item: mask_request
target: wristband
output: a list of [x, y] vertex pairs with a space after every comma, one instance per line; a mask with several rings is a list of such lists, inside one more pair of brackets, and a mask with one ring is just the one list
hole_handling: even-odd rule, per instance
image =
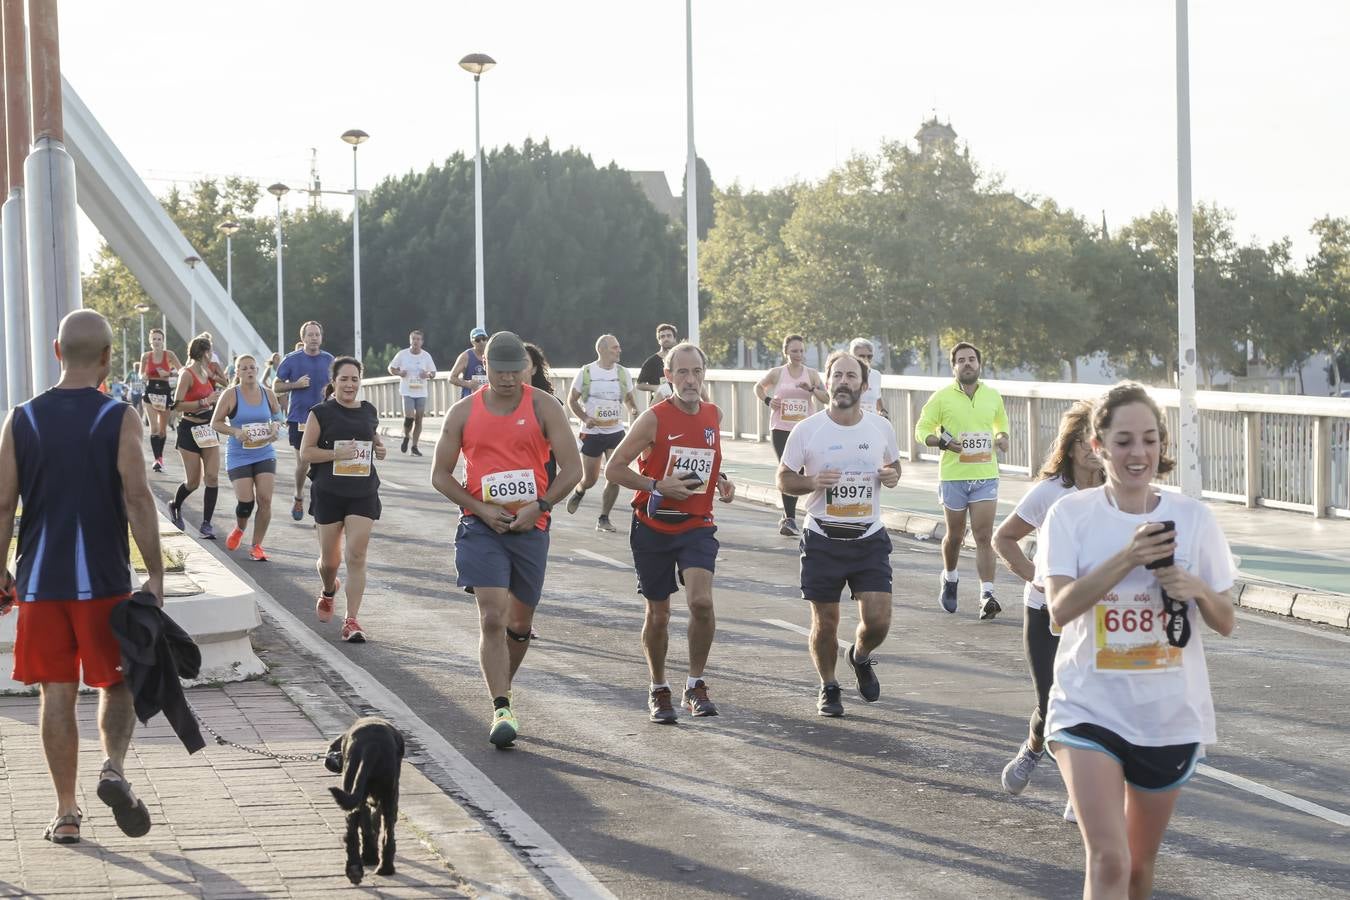
[[657, 491], [658, 479], [652, 477], [651, 481], [651, 485], [649, 489], [649, 493], [658, 493]]
[[766, 396], [763, 401], [766, 407], [771, 407], [771, 397]]

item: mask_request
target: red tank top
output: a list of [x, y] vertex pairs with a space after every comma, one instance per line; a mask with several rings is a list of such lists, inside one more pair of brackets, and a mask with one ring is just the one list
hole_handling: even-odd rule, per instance
[[186, 370], [190, 377], [192, 382], [185, 395], [184, 399], [191, 401], [203, 400], [211, 395], [214, 391], [214, 387], [209, 376], [203, 380], [198, 378], [195, 371], [190, 368]]
[[711, 403], [700, 403], [698, 412], [692, 415], [682, 410], [669, 398], [650, 407], [657, 420], [657, 434], [654, 443], [639, 463], [639, 471], [649, 478], [663, 479], [679, 471], [696, 471], [703, 480], [704, 489], [681, 501], [664, 498], [660, 508], [685, 513], [690, 517], [678, 523], [651, 517], [647, 514], [649, 491], [637, 491], [632, 504], [639, 520], [654, 530], [671, 534], [713, 525], [712, 505], [716, 495], [721, 460], [719, 408]]
[[[461, 444], [466, 466], [466, 488], [474, 498], [496, 503], [513, 512], [545, 495], [549, 482], [546, 466], [551, 448], [534, 413], [534, 388], [522, 384], [522, 398], [515, 410], [506, 415], [494, 415], [485, 405], [486, 390], [473, 393], [469, 417], [464, 427]], [[550, 515], [543, 512], [536, 522], [536, 528], [547, 531]], [[470, 515], [469, 511], [462, 509], [462, 515]]]
[[149, 358], [146, 368], [145, 377], [148, 381], [153, 379], [160, 380], [167, 379], [170, 375], [172, 370], [169, 363], [168, 351], [161, 351], [163, 357], [162, 362], [155, 362], [155, 351], [149, 351], [147, 354]]

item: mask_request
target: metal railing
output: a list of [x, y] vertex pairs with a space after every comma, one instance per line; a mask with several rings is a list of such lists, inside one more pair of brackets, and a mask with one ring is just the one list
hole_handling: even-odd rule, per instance
[[[1205, 498], [1311, 513], [1317, 517], [1350, 517], [1350, 399], [1201, 391], [1196, 395], [1200, 412], [1202, 485]], [[1003, 396], [1010, 423], [1010, 449], [1001, 461], [1001, 470], [1027, 475], [1040, 468], [1051, 447], [1062, 415], [1076, 399], [1094, 400], [1105, 392], [1105, 386], [1018, 381], [988, 381]], [[715, 369], [706, 376], [713, 401], [724, 410], [725, 436], [738, 440], [769, 441], [769, 410], [755, 397], [754, 386], [763, 372]], [[950, 382], [945, 378], [884, 375], [882, 393], [904, 459], [938, 462], [938, 453], [914, 440], [913, 430], [925, 400]], [[377, 406], [382, 416], [402, 415], [398, 378], [378, 378], [365, 381], [365, 397]], [[443, 414], [461, 394], [443, 374], [429, 384], [428, 415]], [[1150, 388], [1150, 393], [1165, 411], [1171, 435], [1179, 435], [1179, 391]], [[561, 394], [568, 389], [577, 369], [553, 369], [552, 376]], [[1159, 480], [1174, 487], [1178, 482], [1175, 471]], [[652, 395], [637, 391], [640, 406]]]

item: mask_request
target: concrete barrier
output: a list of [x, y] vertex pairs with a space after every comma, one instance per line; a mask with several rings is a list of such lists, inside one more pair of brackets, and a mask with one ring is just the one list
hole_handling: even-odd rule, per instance
[[[262, 622], [252, 590], [191, 538], [161, 520], [163, 548], [184, 554], [185, 572], [166, 574], [165, 612], [194, 638], [202, 653], [202, 664], [198, 679], [184, 685], [244, 680], [264, 673], [267, 668], [252, 650], [250, 635]], [[0, 619], [0, 694], [31, 693], [37, 689], [12, 680], [17, 615], [12, 613]], [[133, 584], [139, 586], [142, 575], [133, 574]]]
[[1300, 592], [1294, 595], [1291, 613], [1296, 618], [1342, 627], [1350, 627], [1350, 598], [1331, 594], [1311, 592]]

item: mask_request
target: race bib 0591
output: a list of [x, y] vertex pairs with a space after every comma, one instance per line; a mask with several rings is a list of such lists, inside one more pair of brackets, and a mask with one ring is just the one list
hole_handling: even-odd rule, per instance
[[794, 422], [803, 420], [809, 415], [809, 401], [804, 398], [789, 398], [781, 400], [781, 420]]

